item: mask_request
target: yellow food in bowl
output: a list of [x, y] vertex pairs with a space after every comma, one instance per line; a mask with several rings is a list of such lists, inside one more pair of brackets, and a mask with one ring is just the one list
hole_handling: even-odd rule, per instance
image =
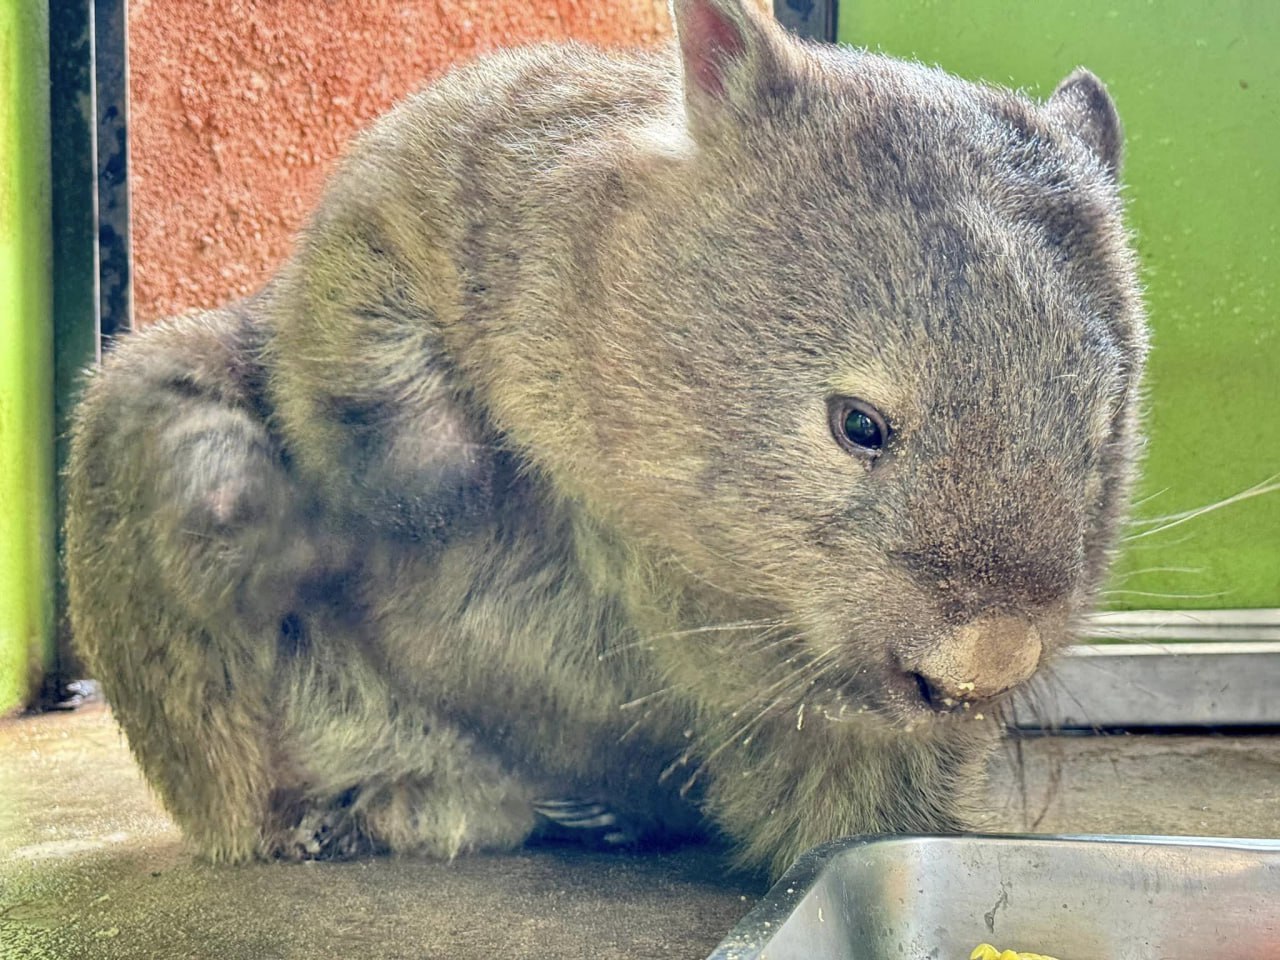
[[989, 944], [984, 943], [979, 945], [971, 952], [969, 960], [1055, 960], [1055, 958], [1040, 954], [1007, 950], [1002, 951]]

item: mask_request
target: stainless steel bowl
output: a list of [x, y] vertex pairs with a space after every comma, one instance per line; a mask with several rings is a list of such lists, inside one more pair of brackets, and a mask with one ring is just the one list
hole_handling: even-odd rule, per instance
[[1138, 836], [907, 836], [855, 838], [824, 845], [803, 856], [707, 960], [966, 960], [978, 943], [1076, 960], [1280, 960], [1280, 840]]

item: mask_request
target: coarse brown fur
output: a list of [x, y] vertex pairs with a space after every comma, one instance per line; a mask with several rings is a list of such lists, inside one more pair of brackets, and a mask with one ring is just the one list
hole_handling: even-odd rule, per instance
[[[972, 718], [1059, 649], [1096, 594], [1125, 508], [1138, 443], [1136, 413], [1146, 329], [1117, 188], [1120, 128], [1103, 86], [1082, 70], [1045, 104], [872, 54], [800, 44], [738, 0], [679, 0], [676, 50], [626, 56], [567, 45], [501, 53], [454, 72], [379, 120], [352, 148], [291, 260], [258, 295], [231, 307], [159, 324], [121, 342], [90, 382], [74, 430], [66, 556], [74, 631], [152, 785], [203, 854], [218, 861], [396, 851], [442, 855], [522, 844], [567, 797], [613, 839], [683, 836], [714, 827], [737, 842], [742, 862], [779, 870], [810, 845], [851, 832], [962, 830], [994, 726]], [[844, 448], [833, 435], [828, 405], [846, 396], [876, 407], [891, 431], [878, 458]]]

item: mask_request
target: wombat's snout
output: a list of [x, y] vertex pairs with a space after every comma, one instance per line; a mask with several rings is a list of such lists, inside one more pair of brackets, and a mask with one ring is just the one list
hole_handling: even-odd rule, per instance
[[960, 627], [936, 645], [903, 662], [903, 667], [915, 682], [923, 700], [934, 709], [945, 710], [957, 703], [990, 699], [1022, 683], [1034, 673], [1040, 661], [1042, 642], [1039, 627], [1028, 619], [1014, 615], [986, 615]]

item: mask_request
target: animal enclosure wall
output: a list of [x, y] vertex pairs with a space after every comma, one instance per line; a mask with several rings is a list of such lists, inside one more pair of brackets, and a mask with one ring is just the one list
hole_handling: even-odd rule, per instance
[[142, 323], [196, 307], [211, 307], [255, 289], [286, 256], [293, 236], [311, 210], [334, 160], [362, 126], [453, 64], [502, 46], [570, 38], [606, 45], [652, 44], [671, 32], [665, 0], [438, 0], [349, 0], [320, 4], [302, 0], [129, 0], [132, 183], [136, 318]]

